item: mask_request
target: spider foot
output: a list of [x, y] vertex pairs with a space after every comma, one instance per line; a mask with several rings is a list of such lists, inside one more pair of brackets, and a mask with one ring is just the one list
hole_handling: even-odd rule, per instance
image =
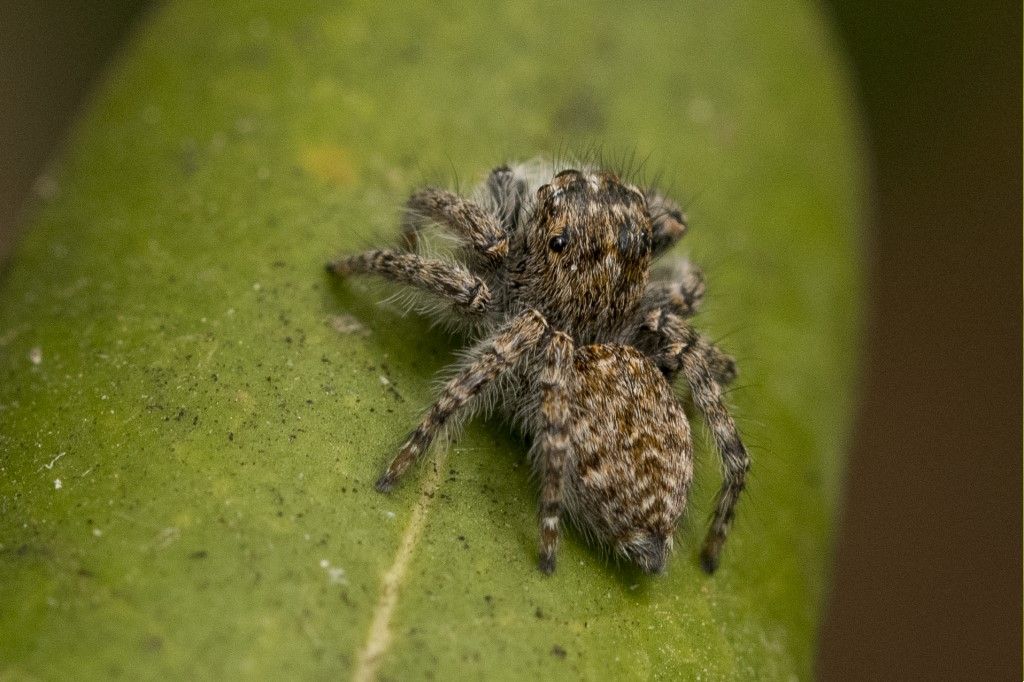
[[554, 553], [541, 551], [539, 558], [539, 566], [540, 570], [544, 575], [549, 576], [554, 573], [556, 566], [556, 559]]
[[395, 482], [395, 476], [390, 473], [392, 472], [385, 472], [376, 482], [374, 487], [378, 492], [387, 493], [393, 489]]

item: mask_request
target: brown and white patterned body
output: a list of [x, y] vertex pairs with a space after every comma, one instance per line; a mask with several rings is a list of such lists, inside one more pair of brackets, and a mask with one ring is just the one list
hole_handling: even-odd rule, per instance
[[685, 321], [699, 305], [705, 288], [699, 270], [684, 260], [650, 282], [651, 264], [686, 232], [685, 220], [675, 204], [652, 190], [642, 191], [620, 180], [615, 174], [587, 167], [557, 171], [536, 164], [495, 169], [471, 201], [441, 189], [420, 190], [410, 198], [403, 236], [406, 246], [414, 246], [423, 227], [435, 222], [461, 238], [460, 265], [415, 253], [381, 250], [335, 260], [327, 268], [337, 276], [369, 271], [414, 286], [447, 302], [453, 319], [481, 337], [378, 482], [378, 489], [386, 492], [427, 449], [438, 433], [480, 402], [492, 400], [532, 436], [531, 460], [541, 482], [540, 525], [540, 565], [548, 574], [553, 570], [563, 512], [587, 535], [649, 572], [662, 572], [672, 547], [672, 533], [684, 509], [693, 474], [690, 426], [669, 382], [684, 375], [721, 451], [725, 477], [701, 560], [706, 570], [714, 571], [750, 463], [719, 390], [736, 376], [733, 360], [707, 342]]
[[564, 508], [573, 522], [604, 544], [651, 572], [661, 571], [671, 549], [674, 529], [684, 510], [693, 475], [692, 449], [689, 424], [668, 383], [649, 359], [630, 346], [604, 344], [578, 348], [574, 357], [575, 380], [570, 391], [571, 420], [574, 425], [564, 490]]

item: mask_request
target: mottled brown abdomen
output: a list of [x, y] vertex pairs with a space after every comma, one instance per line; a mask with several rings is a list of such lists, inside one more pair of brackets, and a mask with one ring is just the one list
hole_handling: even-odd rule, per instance
[[571, 444], [565, 493], [565, 508], [580, 527], [649, 572], [662, 572], [671, 547], [673, 530], [684, 509], [692, 477], [692, 450], [689, 423], [672, 389], [657, 368], [633, 346], [604, 344], [579, 348], [574, 355], [575, 376], [571, 389]]

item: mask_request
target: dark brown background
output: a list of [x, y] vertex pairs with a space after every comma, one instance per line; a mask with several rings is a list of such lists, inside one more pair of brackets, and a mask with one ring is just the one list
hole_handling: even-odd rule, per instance
[[[832, 596], [822, 636], [818, 675], [824, 679], [1021, 679], [1021, 546], [1021, 356], [1022, 342], [1021, 7], [1019, 2], [831, 0], [826, 5], [854, 69], [873, 157], [875, 188], [870, 261], [872, 289], [867, 352]], [[109, 0], [104, 3], [63, 3], [56, 0], [2, 0], [0, 16], [0, 262], [9, 251], [20, 207], [47, 158], [59, 151], [64, 132], [100, 70], [149, 3], [142, 0]]]

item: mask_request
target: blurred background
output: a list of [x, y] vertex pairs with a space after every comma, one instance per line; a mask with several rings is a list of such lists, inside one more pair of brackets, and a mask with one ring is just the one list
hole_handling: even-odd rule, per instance
[[[834, 574], [834, 586], [821, 635], [818, 675], [823, 679], [1020, 679], [1022, 675], [1022, 502], [1022, 344], [1021, 3], [832, 0], [822, 3], [854, 78], [873, 176], [869, 253], [870, 297], [860, 397]], [[69, 124], [126, 36], [153, 3], [140, 0], [68, 3], [51, 0], [2, 0], [0, 10], [0, 269], [16, 239], [23, 202], [34, 192], [48, 191], [39, 177], [49, 159], [60, 152]]]

